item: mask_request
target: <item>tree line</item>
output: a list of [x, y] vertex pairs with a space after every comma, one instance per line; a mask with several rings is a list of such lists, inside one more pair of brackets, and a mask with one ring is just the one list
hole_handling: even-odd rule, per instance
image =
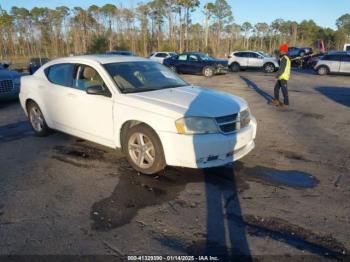
[[[283, 41], [295, 46], [313, 46], [317, 39], [322, 39], [328, 49], [341, 49], [344, 43], [350, 40], [350, 14], [345, 14], [336, 20], [337, 30], [320, 27], [312, 20], [305, 20], [300, 23], [278, 19], [269, 24], [262, 21], [254, 25], [249, 22], [241, 24], [235, 23], [231, 7], [226, 0], [219, 0], [200, 6], [200, 0], [154, 0], [144, 3], [140, 3], [134, 8], [130, 8], [107, 4], [103, 6], [93, 5], [87, 8], [59, 6], [53, 9], [44, 7], [35, 7], [30, 10], [14, 6], [9, 10], [0, 9], [0, 59], [5, 59], [9, 57], [57, 57], [75, 54], [97, 53], [115, 49], [130, 50], [140, 55], [146, 56], [153, 51], [201, 51], [218, 56], [223, 56], [233, 50], [258, 49], [272, 54]], [[200, 9], [204, 21], [200, 23], [193, 22], [193, 12]]]

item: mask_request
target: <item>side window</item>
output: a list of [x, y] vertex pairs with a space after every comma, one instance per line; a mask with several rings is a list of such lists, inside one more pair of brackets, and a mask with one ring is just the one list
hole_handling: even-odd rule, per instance
[[346, 47], [346, 51], [350, 51], [350, 45], [349, 45], [347, 46]]
[[342, 57], [342, 61], [345, 62], [350, 62], [350, 55], [345, 55]]
[[241, 55], [241, 57], [248, 58], [250, 57], [250, 53], [246, 52], [242, 52]]
[[159, 53], [155, 56], [158, 57], [162, 58], [168, 56], [164, 53]]
[[249, 53], [251, 58], [257, 58], [260, 56], [258, 54], [254, 53]]
[[189, 61], [198, 61], [198, 57], [195, 55], [190, 55], [189, 57]]
[[74, 78], [73, 84], [73, 88], [78, 89], [84, 91], [89, 87], [94, 86], [105, 86], [103, 81], [102, 79], [96, 70], [89, 66], [85, 65], [77, 65]]
[[187, 55], [179, 55], [178, 58], [179, 61], [186, 61], [187, 59]]
[[242, 53], [240, 52], [236, 52], [238, 53], [234, 53], [234, 56], [238, 57], [242, 57]]
[[55, 84], [63, 86], [70, 87], [72, 86], [72, 80], [73, 74], [74, 64], [56, 64], [44, 70], [49, 81]]

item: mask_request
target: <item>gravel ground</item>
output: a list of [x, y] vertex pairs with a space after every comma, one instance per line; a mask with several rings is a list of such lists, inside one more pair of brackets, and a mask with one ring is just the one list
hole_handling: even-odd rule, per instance
[[195, 170], [168, 167], [165, 171], [156, 176], [141, 175], [132, 170], [121, 153], [92, 143], [57, 132], [45, 138], [34, 137], [18, 102], [0, 103], [0, 255], [112, 255], [108, 258], [124, 260], [124, 255], [220, 255], [224, 261], [236, 255], [251, 255], [260, 260], [294, 261], [298, 258], [315, 261], [334, 259], [347, 260], [350, 248], [350, 112], [350, 93], [349, 76], [331, 76], [321, 77], [308, 72], [293, 72], [289, 85], [291, 105], [288, 111], [268, 105], [275, 81], [274, 76], [259, 72], [247, 71], [236, 74], [219, 75], [208, 79], [201, 76], [182, 75], [188, 82], [242, 96], [249, 102], [252, 112], [258, 120], [258, 131], [255, 151], [231, 166], [206, 170]]

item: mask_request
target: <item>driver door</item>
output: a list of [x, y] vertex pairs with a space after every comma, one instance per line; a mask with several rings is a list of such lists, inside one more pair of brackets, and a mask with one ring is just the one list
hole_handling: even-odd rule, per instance
[[[102, 78], [96, 69], [90, 66], [82, 64], [76, 64], [75, 71], [73, 77], [73, 81], [69, 96], [69, 103], [67, 103], [67, 111], [69, 112], [71, 121], [69, 124], [73, 129], [77, 136], [85, 138], [88, 140], [109, 146], [114, 147], [115, 143], [113, 137], [114, 133], [113, 118], [113, 101], [111, 93], [104, 82]], [[101, 95], [87, 94], [86, 89], [92, 86], [101, 86], [106, 90], [106, 95]]]
[[251, 67], [258, 68], [263, 66], [263, 57], [260, 55], [256, 53], [251, 53], [253, 52], [249, 53], [250, 55], [249, 60], [248, 64], [249, 62], [249, 67]]

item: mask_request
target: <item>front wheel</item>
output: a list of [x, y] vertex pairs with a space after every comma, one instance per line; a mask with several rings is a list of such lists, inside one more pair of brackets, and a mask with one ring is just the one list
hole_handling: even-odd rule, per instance
[[214, 69], [211, 67], [205, 67], [203, 70], [203, 75], [206, 77], [212, 77], [214, 74]]
[[174, 72], [177, 73], [177, 68], [174, 66], [170, 66], [169, 69]]
[[161, 142], [159, 138], [155, 132], [151, 128], [144, 124], [140, 124], [133, 127], [128, 130], [125, 137], [124, 142], [124, 152], [126, 153], [129, 164], [136, 170], [142, 173], [147, 174], [154, 174], [164, 169], [166, 165], [164, 154]]
[[268, 63], [263, 66], [263, 71], [266, 73], [273, 73], [275, 71], [275, 67], [274, 64], [270, 63]]
[[35, 133], [35, 135], [40, 136], [45, 136], [49, 134], [51, 130], [50, 129], [47, 125], [43, 115], [40, 108], [39, 107], [35, 102], [30, 102], [27, 107], [28, 117], [32, 127]]

